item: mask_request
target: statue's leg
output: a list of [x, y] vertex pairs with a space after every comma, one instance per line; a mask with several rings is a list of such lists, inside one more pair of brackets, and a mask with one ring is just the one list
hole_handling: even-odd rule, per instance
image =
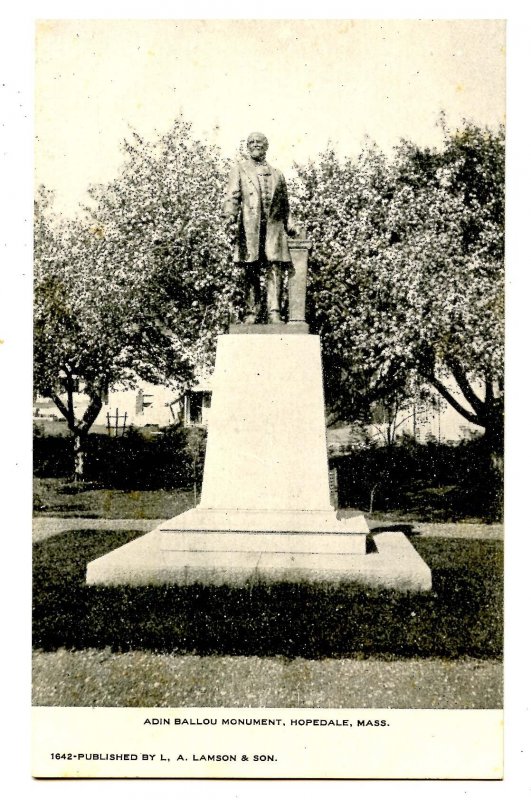
[[281, 322], [280, 312], [281, 280], [281, 274], [279, 264], [272, 262], [267, 265], [266, 281], [268, 320], [271, 324]]
[[246, 264], [245, 268], [246, 310], [244, 321], [247, 324], [255, 324], [259, 309], [260, 297], [260, 274], [258, 262]]

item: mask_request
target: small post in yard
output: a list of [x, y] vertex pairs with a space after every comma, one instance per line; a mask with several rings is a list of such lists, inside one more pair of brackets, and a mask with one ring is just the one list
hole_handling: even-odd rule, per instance
[[374, 484], [371, 488], [370, 493], [370, 502], [369, 513], [373, 513], [373, 507], [374, 499], [376, 491], [378, 484]]
[[118, 408], [116, 408], [115, 425], [115, 437], [119, 436], [118, 435]]
[[127, 410], [124, 414], [123, 421], [122, 432], [122, 436], [126, 435], [125, 434], [126, 426], [127, 414]]

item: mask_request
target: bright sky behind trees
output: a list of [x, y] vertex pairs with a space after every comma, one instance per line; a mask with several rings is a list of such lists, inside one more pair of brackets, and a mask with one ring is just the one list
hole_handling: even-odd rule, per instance
[[340, 154], [357, 154], [367, 136], [388, 152], [404, 137], [426, 146], [443, 140], [436, 123], [441, 109], [446, 112], [448, 126], [457, 128], [464, 117], [486, 126], [505, 122], [505, 23], [500, 20], [205, 20], [54, 20], [38, 24], [36, 57], [36, 180], [56, 192], [56, 209], [70, 214], [85, 197], [88, 184], [112, 179], [122, 159], [120, 144], [132, 127], [147, 137], [167, 131], [179, 111], [191, 122], [198, 137], [219, 145], [224, 154], [232, 156], [250, 130], [262, 130], [269, 136], [271, 160], [289, 175], [293, 161], [304, 161], [324, 150], [330, 140]]

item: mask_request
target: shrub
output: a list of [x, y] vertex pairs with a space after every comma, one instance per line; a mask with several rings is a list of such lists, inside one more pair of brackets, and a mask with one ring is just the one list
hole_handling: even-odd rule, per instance
[[479, 438], [454, 444], [431, 441], [421, 445], [407, 438], [392, 447], [375, 447], [359, 451], [337, 459], [339, 505], [343, 507], [356, 507], [369, 510], [372, 495], [374, 511], [400, 510], [427, 519], [461, 519], [473, 517], [492, 522], [500, 519], [502, 514], [501, 501], [502, 491], [500, 475], [492, 468], [489, 456], [485, 451], [482, 440]]
[[[171, 489], [189, 486], [194, 482], [194, 469], [197, 480], [201, 481], [204, 455], [204, 447], [189, 447], [189, 438], [192, 434], [179, 425], [173, 425], [163, 430], [159, 436], [148, 438], [136, 429], [130, 429], [122, 437], [110, 437], [104, 434], [90, 434], [87, 443], [84, 485], [96, 482], [101, 488], [130, 489]], [[71, 439], [57, 436], [37, 436], [34, 440], [34, 473], [39, 478], [68, 478], [72, 475], [73, 456]]]

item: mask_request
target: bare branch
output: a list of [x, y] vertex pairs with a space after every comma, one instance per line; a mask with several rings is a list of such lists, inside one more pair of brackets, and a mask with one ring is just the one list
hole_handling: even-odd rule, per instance
[[81, 433], [86, 433], [90, 428], [96, 419], [102, 407], [102, 401], [101, 396], [93, 395], [91, 397], [91, 402], [85, 412], [81, 421], [78, 426], [78, 431]]
[[395, 424], [395, 431], [402, 425], [410, 419], [416, 416], [414, 412], [403, 419], [399, 422]]
[[432, 374], [429, 379], [432, 384], [446, 401], [461, 415], [468, 421], [474, 424], [479, 425], [484, 427], [478, 415], [475, 414], [469, 411], [460, 404], [456, 398], [452, 395], [441, 381]]
[[52, 393], [51, 397], [57, 407], [61, 413], [65, 418], [68, 424], [69, 429], [74, 433], [75, 427], [75, 419], [73, 415], [74, 414], [70, 414], [69, 410], [65, 405], [61, 399], [56, 393]]
[[471, 386], [465, 371], [459, 363], [452, 359], [448, 359], [447, 364], [451, 371], [456, 381], [458, 386], [464, 397], [478, 417], [484, 413], [484, 402], [476, 395]]

